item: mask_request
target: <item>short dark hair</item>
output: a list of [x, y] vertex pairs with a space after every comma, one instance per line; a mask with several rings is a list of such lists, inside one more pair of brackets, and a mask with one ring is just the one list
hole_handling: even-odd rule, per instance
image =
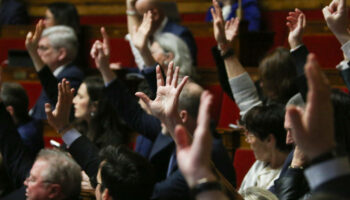
[[11, 82], [6, 82], [2, 84], [2, 86], [0, 96], [5, 106], [12, 106], [14, 109], [14, 114], [17, 119], [20, 123], [26, 123], [30, 118], [28, 114], [28, 110], [29, 100], [27, 94], [25, 90], [20, 84]]
[[80, 34], [80, 25], [79, 16], [78, 12], [76, 8], [73, 4], [66, 2], [56, 2], [48, 4], [48, 8], [53, 15], [56, 23], [55, 25], [65, 25], [70, 27], [74, 30], [76, 34]]
[[267, 105], [262, 105], [256, 106], [249, 110], [246, 114], [243, 121], [245, 126], [248, 131], [252, 133], [261, 140], [265, 140], [271, 133], [275, 137], [276, 141], [276, 148], [282, 151], [286, 151], [286, 152], [291, 150], [291, 146], [286, 144], [286, 131], [284, 127], [285, 111], [284, 106], [280, 104], [271, 104]]
[[143, 157], [135, 152], [132, 151], [124, 145], [121, 145], [117, 147], [112, 146], [108, 146], [100, 151], [100, 155], [102, 162], [100, 167], [101, 177], [101, 193], [106, 187], [108, 190], [113, 199], [124, 200], [129, 200], [150, 199], [153, 189], [155, 181], [154, 171], [150, 163]]
[[267, 98], [273, 101], [284, 104], [295, 94], [298, 92], [297, 87], [295, 81], [297, 75], [295, 63], [288, 50], [282, 47], [279, 47], [270, 53], [260, 62], [259, 67], [259, 72], [261, 80], [263, 84], [263, 91]]

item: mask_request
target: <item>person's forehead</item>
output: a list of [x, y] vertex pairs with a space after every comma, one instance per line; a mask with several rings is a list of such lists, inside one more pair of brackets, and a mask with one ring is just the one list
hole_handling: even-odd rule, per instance
[[30, 174], [31, 172], [31, 175], [39, 176], [44, 170], [48, 168], [48, 164], [45, 160], [39, 159], [37, 160], [36, 160], [32, 168]]
[[50, 45], [50, 41], [49, 41], [48, 37], [42, 37], [41, 39], [40, 37], [39, 44], [44, 44], [42, 45], [46, 44], [44, 45]]

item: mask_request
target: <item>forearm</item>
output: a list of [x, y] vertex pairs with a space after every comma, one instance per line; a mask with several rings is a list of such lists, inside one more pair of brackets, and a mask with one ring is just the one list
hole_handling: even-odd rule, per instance
[[116, 74], [108, 67], [110, 66], [102, 66], [104, 67], [100, 67], [99, 70], [102, 76], [103, 80], [105, 84], [109, 84], [110, 83], [117, 78]]
[[236, 77], [242, 74], [246, 71], [241, 64], [238, 59], [234, 56], [227, 57], [229, 58], [224, 59], [225, 66], [227, 73], [229, 79]]
[[32, 60], [36, 71], [39, 72], [44, 66], [45, 65], [36, 51], [37, 50], [28, 50], [28, 52]]
[[128, 31], [132, 36], [134, 33], [134, 26], [139, 27], [140, 23], [141, 23], [136, 9], [135, 6], [135, 4], [129, 1], [126, 1], [126, 5], [127, 23]]

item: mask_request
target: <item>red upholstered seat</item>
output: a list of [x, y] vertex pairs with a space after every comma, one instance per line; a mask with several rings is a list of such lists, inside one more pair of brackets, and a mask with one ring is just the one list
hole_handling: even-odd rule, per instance
[[236, 123], [239, 118], [239, 109], [234, 101], [225, 93], [223, 95], [220, 113], [220, 119], [219, 117], [218, 127], [221, 128], [228, 128], [228, 125], [231, 123]]
[[237, 188], [239, 188], [244, 177], [251, 167], [255, 161], [255, 157], [253, 151], [249, 149], [237, 149], [234, 156], [234, 163], [233, 163], [236, 173], [236, 180]]

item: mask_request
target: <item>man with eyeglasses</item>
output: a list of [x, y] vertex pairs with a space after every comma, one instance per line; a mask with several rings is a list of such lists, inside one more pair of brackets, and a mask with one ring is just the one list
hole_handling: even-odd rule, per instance
[[30, 112], [31, 116], [36, 119], [46, 119], [46, 115], [44, 109], [44, 104], [48, 102], [55, 106], [58, 92], [57, 89], [57, 85], [64, 77], [70, 82], [71, 86], [77, 90], [84, 77], [83, 72], [76, 66], [73, 63], [77, 54], [78, 46], [78, 41], [74, 31], [72, 28], [65, 26], [55, 26], [44, 29], [44, 25], [42, 19], [37, 23], [34, 35], [31, 31], [27, 35], [25, 44], [28, 51], [34, 64], [35, 69], [41, 82], [43, 89], [38, 100]]

